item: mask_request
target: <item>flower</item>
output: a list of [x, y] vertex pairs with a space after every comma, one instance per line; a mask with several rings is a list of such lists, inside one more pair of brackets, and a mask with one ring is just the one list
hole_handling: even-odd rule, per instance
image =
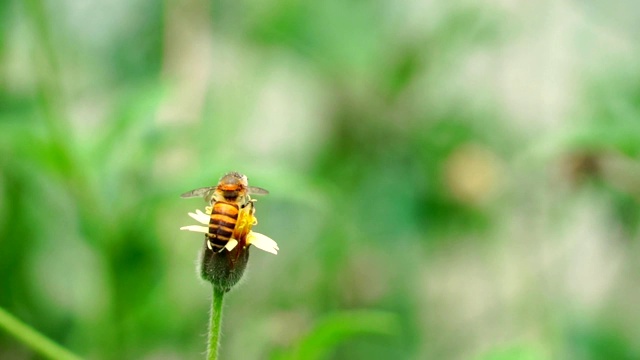
[[[263, 234], [251, 231], [251, 227], [257, 224], [257, 220], [251, 211], [241, 211], [238, 216], [236, 227], [233, 233], [234, 237], [230, 239], [225, 247], [226, 250], [231, 251], [241, 242], [245, 248], [252, 245], [261, 250], [277, 255], [279, 248], [276, 242], [267, 236]], [[209, 225], [211, 211], [212, 207], [206, 207], [205, 213], [198, 209], [193, 213], [188, 213], [188, 215], [198, 222], [207, 226], [196, 225], [192, 225], [181, 227], [180, 230], [198, 232], [206, 234], [209, 230], [208, 223]], [[208, 248], [213, 251], [210, 242], [207, 241]]]
[[[254, 215], [255, 209], [252, 203], [239, 209], [237, 220], [231, 236], [224, 247], [220, 249], [213, 247], [209, 237], [205, 234], [205, 244], [201, 255], [200, 270], [202, 278], [211, 283], [216, 288], [223, 292], [227, 292], [241, 279], [248, 261], [250, 245], [276, 255], [279, 249], [275, 241], [263, 234], [254, 232], [250, 229], [258, 223]], [[183, 226], [179, 229], [207, 234], [213, 206], [208, 206], [203, 213], [199, 209], [192, 213], [188, 213], [191, 218], [206, 226], [196, 225]]]

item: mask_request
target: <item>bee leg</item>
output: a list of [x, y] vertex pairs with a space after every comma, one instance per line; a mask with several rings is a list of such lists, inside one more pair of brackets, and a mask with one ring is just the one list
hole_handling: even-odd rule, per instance
[[254, 217], [255, 211], [255, 207], [254, 203], [258, 200], [255, 199], [252, 199], [250, 203], [251, 205], [250, 214], [253, 218], [253, 220], [252, 225], [254, 226], [258, 224], [258, 221], [256, 217]]
[[207, 239], [206, 243], [209, 250], [213, 251], [212, 244], [211, 246], [211, 241]]

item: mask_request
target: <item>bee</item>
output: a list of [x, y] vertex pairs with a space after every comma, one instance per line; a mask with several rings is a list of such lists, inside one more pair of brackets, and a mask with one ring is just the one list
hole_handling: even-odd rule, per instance
[[[238, 245], [239, 241], [242, 242], [252, 226], [257, 222], [253, 216], [255, 212], [254, 201], [249, 195], [267, 195], [268, 191], [259, 187], [249, 186], [247, 177], [237, 172], [229, 172], [222, 177], [216, 186], [199, 188], [182, 194], [181, 198], [203, 197], [210, 206], [205, 209], [210, 215], [207, 234], [207, 246], [211, 251], [220, 252], [226, 249], [230, 251]], [[251, 219], [252, 224], [247, 224], [247, 219]]]

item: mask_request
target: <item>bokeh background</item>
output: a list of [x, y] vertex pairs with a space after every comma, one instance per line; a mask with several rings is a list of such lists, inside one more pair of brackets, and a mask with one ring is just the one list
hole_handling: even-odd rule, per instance
[[[257, 202], [258, 230], [279, 242], [281, 253], [275, 256], [253, 249], [246, 278], [226, 297], [221, 354], [224, 359], [640, 359], [640, 163], [640, 5], [633, 1], [571, 0], [525, 2], [512, 0], [456, 1], [139, 0], [90, 1], [0, 0], [0, 306], [85, 359], [203, 359], [212, 289], [196, 275], [196, 261], [203, 237], [177, 229], [193, 222], [186, 213], [205, 206], [203, 200], [178, 198], [184, 191], [215, 184], [221, 175], [234, 169], [248, 175], [250, 183], [272, 191]], [[5, 332], [0, 332], [0, 359], [40, 359], [38, 355]]]

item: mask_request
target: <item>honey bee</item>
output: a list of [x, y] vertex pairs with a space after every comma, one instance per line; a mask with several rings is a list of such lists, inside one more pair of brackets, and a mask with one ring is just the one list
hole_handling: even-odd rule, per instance
[[[270, 193], [265, 189], [248, 185], [248, 180], [246, 176], [236, 172], [231, 172], [226, 174], [221, 178], [216, 186], [199, 188], [182, 194], [181, 198], [203, 197], [210, 206], [205, 209], [210, 215], [207, 234], [207, 246], [211, 251], [220, 252], [226, 249], [230, 251], [241, 242], [245, 241], [245, 237], [252, 226], [257, 223], [254, 216], [255, 211], [254, 202], [257, 200], [251, 199], [250, 195], [265, 195]], [[201, 211], [197, 216], [206, 216]]]

